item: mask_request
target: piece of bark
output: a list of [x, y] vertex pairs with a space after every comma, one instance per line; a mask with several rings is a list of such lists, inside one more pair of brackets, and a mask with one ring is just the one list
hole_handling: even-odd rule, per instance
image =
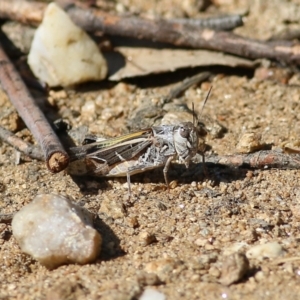
[[[168, 48], [158, 49], [139, 47], [115, 47], [113, 52], [106, 52], [106, 57], [109, 67], [109, 71], [110, 75], [108, 79], [112, 81], [118, 81], [124, 78], [129, 78], [139, 76], [144, 76], [150, 74], [169, 72], [182, 68], [187, 68], [217, 66], [223, 66], [235, 68], [254, 68], [258, 64], [251, 60], [219, 52], [196, 49], [170, 49]], [[120, 54], [125, 58], [120, 60]]]
[[[79, 8], [65, 1], [57, 1], [63, 5], [73, 21], [79, 26], [88, 31], [101, 31], [106, 34], [111, 35], [131, 37], [141, 39], [146, 39], [158, 42], [170, 43], [177, 46], [206, 49], [225, 52], [253, 59], [264, 58], [275, 60], [289, 64], [300, 65], [300, 58], [299, 43], [287, 42], [264, 42], [253, 39], [248, 39], [230, 32], [220, 31], [215, 31], [211, 29], [197, 29], [193, 26], [182, 24], [173, 24], [165, 20], [155, 20], [143, 19], [138, 17], [118, 16], [107, 13], [97, 10]], [[7, 0], [1, 0], [0, 13], [0, 18], [8, 18], [29, 24], [36, 24], [41, 21], [43, 12], [46, 6], [34, 1], [30, 2], [17, 0], [13, 1]]]
[[3, 89], [7, 94], [10, 100], [27, 126], [42, 148], [47, 166], [50, 171], [54, 173], [59, 172], [66, 168], [69, 162], [69, 158], [58, 138], [55, 134], [44, 115], [35, 102], [27, 88], [13, 65], [7, 56], [2, 47], [0, 42], [0, 82]]

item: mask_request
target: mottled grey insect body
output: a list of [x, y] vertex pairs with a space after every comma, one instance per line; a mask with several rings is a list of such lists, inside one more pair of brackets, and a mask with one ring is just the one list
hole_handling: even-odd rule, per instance
[[192, 122], [184, 122], [178, 125], [165, 125], [157, 126], [115, 138], [93, 142], [82, 146], [70, 148], [71, 159], [72, 161], [69, 168], [69, 173], [76, 175], [88, 175], [110, 177], [116, 177], [127, 176], [130, 193], [130, 176], [136, 174], [160, 167], [164, 166], [163, 172], [166, 184], [169, 184], [167, 175], [171, 161], [177, 157], [188, 167], [192, 158], [196, 155], [198, 149], [199, 137], [197, 129]]

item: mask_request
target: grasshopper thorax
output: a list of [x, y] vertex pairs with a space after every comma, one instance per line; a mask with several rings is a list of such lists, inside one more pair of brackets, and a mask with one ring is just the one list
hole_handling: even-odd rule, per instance
[[177, 154], [180, 160], [184, 162], [187, 168], [188, 167], [192, 158], [196, 155], [198, 148], [199, 136], [196, 128], [192, 122], [184, 122], [175, 127], [174, 132], [174, 146]]

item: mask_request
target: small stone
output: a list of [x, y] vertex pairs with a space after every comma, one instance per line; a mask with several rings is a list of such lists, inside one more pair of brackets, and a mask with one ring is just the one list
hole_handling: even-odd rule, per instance
[[178, 185], [178, 181], [176, 180], [174, 180], [169, 183], [169, 188], [171, 189], [175, 189]]
[[283, 248], [279, 243], [275, 242], [272, 242], [263, 244], [259, 245], [256, 245], [249, 249], [246, 253], [247, 258], [250, 259], [255, 259], [262, 260], [266, 258], [275, 258], [279, 256], [282, 256], [285, 252]]
[[145, 232], [140, 233], [139, 238], [140, 243], [142, 246], [146, 246], [152, 243], [156, 242], [156, 238], [155, 235], [145, 231]]
[[180, 267], [184, 264], [179, 260], [178, 260], [171, 258], [166, 258], [164, 259], [156, 260], [151, 262], [147, 264], [146, 265], [144, 270], [149, 273], [153, 273], [157, 275], [161, 281], [168, 281], [171, 275], [177, 270], [179, 274]]
[[235, 242], [235, 243], [224, 248], [223, 253], [224, 256], [229, 256], [239, 251], [243, 248], [247, 246], [247, 243], [245, 242]]
[[3, 192], [5, 190], [5, 186], [4, 182], [0, 181], [0, 192]]
[[135, 216], [131, 217], [130, 217], [126, 219], [128, 226], [130, 226], [132, 228], [137, 228], [139, 225], [138, 218]]
[[282, 84], [287, 84], [291, 78], [293, 74], [291, 70], [287, 70], [283, 68], [267, 67], [261, 66], [263, 67], [256, 68], [254, 74], [254, 78], [255, 78], [259, 81], [272, 80], [278, 82]]
[[195, 244], [198, 246], [203, 247], [208, 243], [209, 243], [208, 239], [206, 238], [199, 238], [195, 240]]
[[166, 298], [166, 296], [162, 293], [152, 288], [146, 288], [140, 297], [139, 300], [165, 300]]
[[293, 264], [291, 263], [285, 263], [283, 266], [283, 268], [284, 270], [292, 275], [294, 275], [294, 271]]
[[96, 106], [94, 101], [90, 100], [85, 102], [81, 109], [81, 116], [83, 120], [89, 121], [93, 121], [96, 115]]
[[101, 80], [105, 78], [107, 73], [107, 65], [95, 42], [80, 28], [73, 23], [70, 18], [59, 6], [54, 3], [50, 3], [46, 8], [42, 22], [35, 33], [30, 52], [28, 56], [28, 63], [35, 76], [40, 80], [52, 87], [57, 86], [69, 86], [92, 80]]
[[248, 270], [249, 268], [249, 262], [247, 258], [244, 254], [240, 253], [235, 253], [225, 258], [225, 260], [222, 266], [222, 270], [221, 274], [220, 283], [226, 285], [230, 285], [241, 280]]
[[99, 213], [103, 213], [104, 214], [108, 217], [115, 219], [123, 218], [124, 217], [126, 212], [124, 207], [123, 202], [122, 202], [115, 198], [111, 198], [106, 196], [105, 197], [102, 202], [99, 211]]
[[68, 96], [67, 92], [65, 90], [53, 91], [55, 90], [51, 90], [50, 89], [49, 94], [53, 99], [61, 100], [59, 99], [66, 99]]
[[261, 134], [252, 132], [247, 132], [249, 133], [244, 133], [241, 137], [236, 147], [237, 152], [242, 153], [251, 153], [260, 150], [264, 148], [265, 144], [261, 142]]
[[208, 269], [208, 274], [214, 277], [219, 278], [221, 273], [219, 269], [215, 266], [211, 266], [209, 270]]
[[68, 198], [60, 195], [48, 194], [37, 195], [31, 203], [21, 209], [14, 217], [12, 223], [13, 234], [24, 252], [32, 256], [43, 265], [51, 269], [64, 264], [72, 263], [85, 264], [94, 261], [99, 255], [101, 244], [101, 236], [92, 226], [92, 218], [89, 212], [75, 204]]
[[161, 124], [164, 125], [175, 125], [185, 121], [188, 120], [192, 121], [193, 120], [193, 116], [190, 112], [182, 111], [177, 111], [173, 112], [169, 112], [165, 114], [161, 121]]
[[226, 132], [226, 128], [216, 120], [207, 115], [202, 115], [199, 120], [201, 123], [205, 124], [205, 129], [202, 135], [204, 134], [205, 136], [205, 132], [208, 132], [211, 137], [214, 138], [221, 138], [224, 134]]
[[46, 300], [55, 299], [59, 300], [68, 299], [72, 299], [73, 294], [76, 287], [75, 283], [70, 280], [69, 279], [69, 278], [64, 279], [66, 280], [55, 282], [54, 286], [47, 292]]
[[291, 205], [290, 208], [294, 218], [298, 221], [299, 219], [300, 221], [300, 205]]
[[140, 285], [144, 286], [151, 285], [157, 285], [161, 283], [161, 282], [157, 275], [153, 273], [149, 273], [142, 271], [144, 272], [139, 273], [137, 278]]
[[266, 280], [266, 277], [263, 271], [258, 271], [255, 275], [254, 277], [257, 282], [263, 281]]

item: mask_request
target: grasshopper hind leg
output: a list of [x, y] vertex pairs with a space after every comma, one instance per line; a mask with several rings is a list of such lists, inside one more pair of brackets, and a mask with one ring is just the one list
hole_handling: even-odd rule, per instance
[[208, 170], [208, 169], [205, 162], [205, 157], [204, 153], [201, 153], [202, 159], [202, 163], [203, 167], [202, 167], [203, 169], [204, 175], [207, 179], [209, 177]]
[[130, 172], [128, 169], [127, 173], [126, 177], [127, 176], [128, 191], [128, 196], [130, 200], [132, 194], [131, 187], [131, 183]]

